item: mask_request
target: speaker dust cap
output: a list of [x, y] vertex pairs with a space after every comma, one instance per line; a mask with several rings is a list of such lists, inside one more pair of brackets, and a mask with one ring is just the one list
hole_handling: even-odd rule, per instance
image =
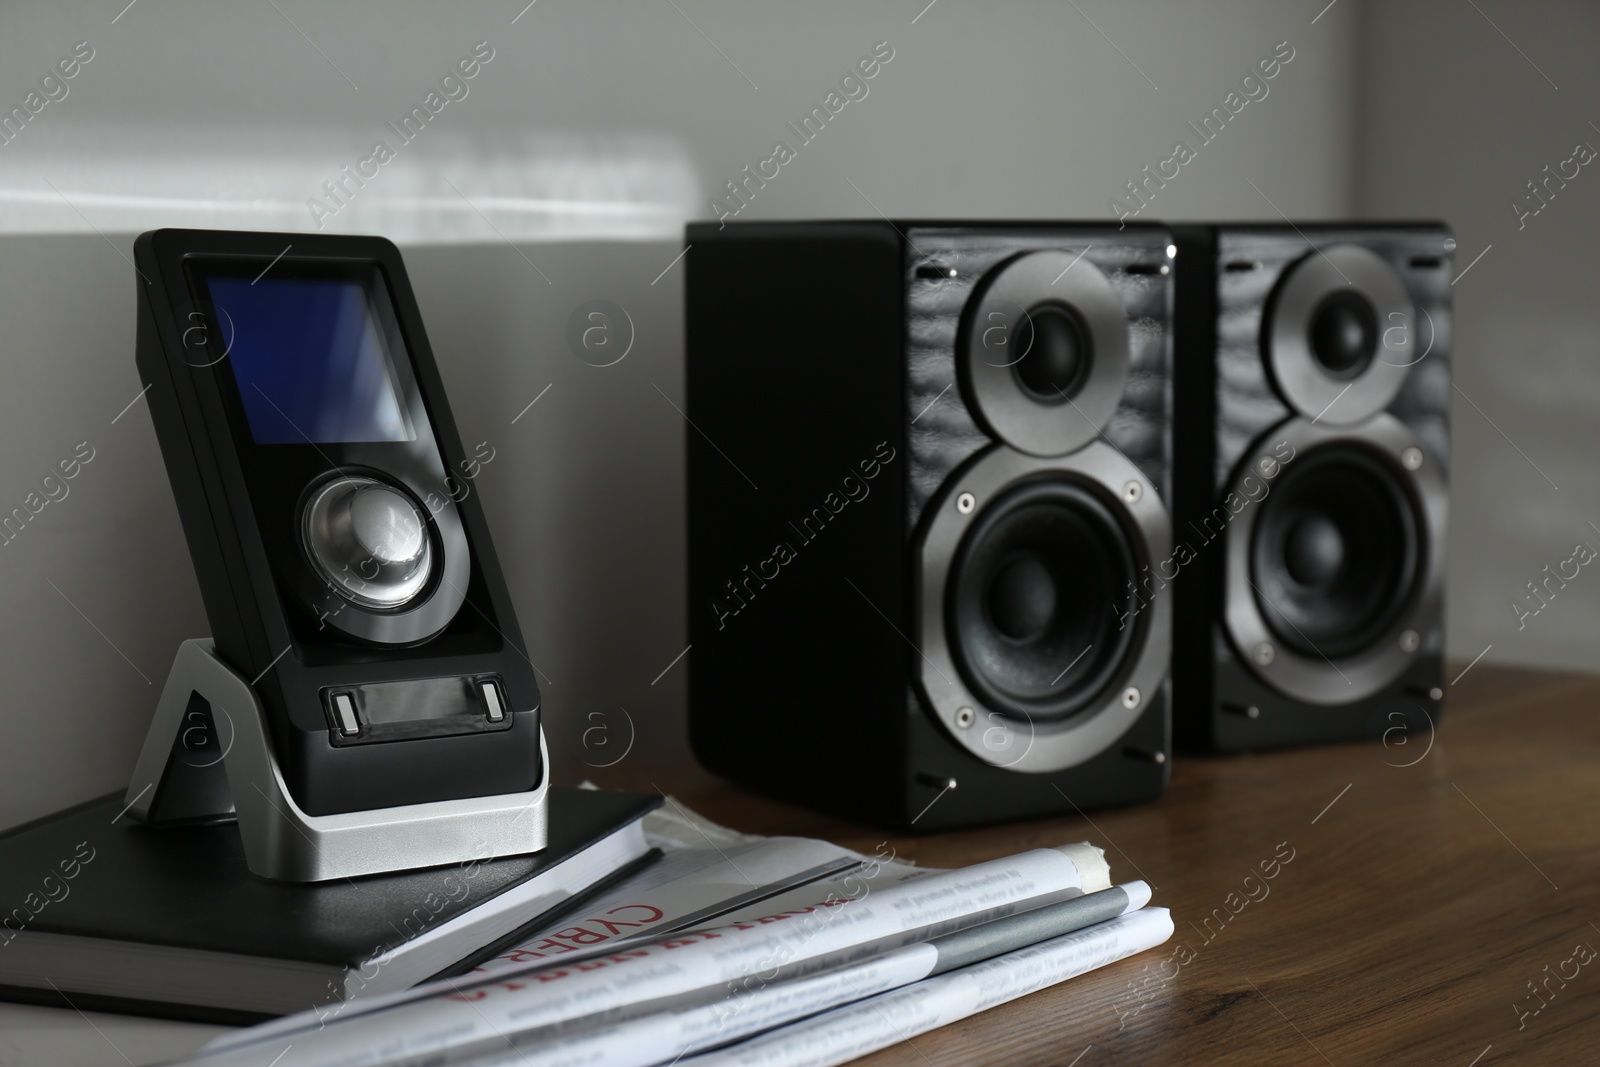
[[1041, 251], [1021, 255], [999, 266], [985, 280], [964, 318], [959, 357], [961, 373], [975, 411], [996, 436], [1017, 449], [1035, 456], [1060, 456], [1087, 446], [1107, 423], [1123, 397], [1129, 365], [1129, 339], [1125, 308], [1106, 276], [1078, 251]]
[[1414, 331], [1414, 308], [1408, 292], [1396, 270], [1374, 251], [1354, 245], [1338, 245], [1310, 253], [1288, 270], [1274, 299], [1264, 338], [1270, 373], [1284, 399], [1295, 411], [1320, 424], [1348, 426], [1364, 421], [1385, 409], [1401, 389], [1411, 362], [1409, 340]]

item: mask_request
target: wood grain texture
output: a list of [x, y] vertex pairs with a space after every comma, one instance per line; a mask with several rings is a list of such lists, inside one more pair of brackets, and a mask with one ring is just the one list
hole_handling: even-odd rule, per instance
[[[1600, 944], [1600, 678], [1511, 670], [1478, 664], [1452, 686], [1438, 735], [1238, 757], [1177, 759], [1169, 792], [1145, 806], [933, 836], [889, 838], [897, 853], [929, 866], [952, 867], [1061, 841], [1088, 839], [1106, 848], [1115, 881], [1143, 877], [1155, 887], [1154, 903], [1172, 909], [1178, 933], [1163, 947], [860, 1060], [873, 1066], [983, 1064], [1096, 1067], [1108, 1063], [1440, 1063], [1590, 1063], [1600, 1054], [1600, 959], [1572, 971], [1575, 946]], [[702, 772], [687, 753], [632, 757], [586, 776], [605, 786], [663, 789], [699, 812], [740, 830], [826, 837], [871, 853], [884, 835], [742, 793]], [[1293, 858], [1265, 882], [1257, 866], [1293, 849]]]

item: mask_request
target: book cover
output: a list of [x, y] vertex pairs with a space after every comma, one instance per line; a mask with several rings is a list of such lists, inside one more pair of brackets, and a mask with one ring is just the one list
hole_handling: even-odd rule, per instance
[[405, 988], [441, 972], [563, 909], [643, 862], [649, 852], [639, 820], [662, 802], [659, 796], [551, 787], [548, 848], [536, 854], [497, 858], [487, 853], [450, 866], [312, 884], [280, 883], [259, 878], [248, 870], [237, 828], [232, 823], [157, 829], [128, 821], [121, 792], [0, 834], [0, 998], [61, 1005], [65, 993], [76, 1006], [237, 1023]]

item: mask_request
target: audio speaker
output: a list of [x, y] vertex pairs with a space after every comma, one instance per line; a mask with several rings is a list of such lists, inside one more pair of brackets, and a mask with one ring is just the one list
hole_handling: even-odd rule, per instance
[[1170, 609], [1165, 597], [1143, 606], [1134, 595], [1146, 567], [1169, 556], [1171, 282], [1170, 233], [1157, 227], [860, 222], [690, 226], [687, 283], [687, 399], [691, 743], [708, 769], [756, 791], [894, 829], [928, 830], [1142, 800], [1165, 788], [1170, 731], [1168, 692]]
[[1363, 226], [1239, 226], [1176, 228], [1177, 322], [1175, 372], [1174, 555], [1156, 568], [1144, 595], [1160, 595], [1169, 584], [1174, 601], [1175, 730], [1180, 748], [1243, 750], [1368, 737], [1413, 738], [1436, 722], [1442, 695], [1444, 544], [1447, 496], [1450, 317], [1449, 260], [1455, 242], [1439, 224]]

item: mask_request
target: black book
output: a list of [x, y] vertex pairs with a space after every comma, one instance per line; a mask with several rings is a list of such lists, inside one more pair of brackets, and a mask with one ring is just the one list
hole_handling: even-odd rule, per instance
[[158, 829], [129, 822], [121, 792], [21, 826], [0, 838], [0, 998], [225, 1023], [245, 1023], [407, 988], [429, 978], [459, 973], [545, 925], [652, 859], [640, 820], [662, 802], [658, 796], [550, 787], [548, 847], [540, 854], [469, 860], [457, 865], [312, 884], [281, 883], [258, 878], [248, 870], [238, 830], [233, 824]]

